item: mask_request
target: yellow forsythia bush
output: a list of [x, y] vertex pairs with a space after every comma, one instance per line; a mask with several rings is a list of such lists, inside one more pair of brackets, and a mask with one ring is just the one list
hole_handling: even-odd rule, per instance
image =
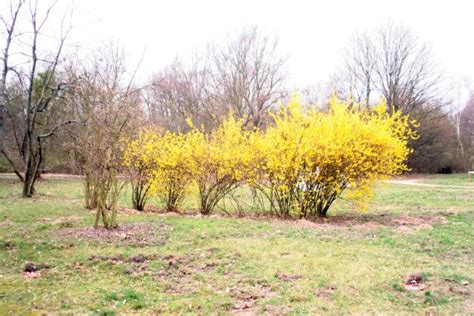
[[[168, 132], [162, 132], [156, 129], [146, 128], [139, 132], [135, 139], [129, 144], [128, 148], [125, 152], [125, 167], [129, 170], [138, 170], [133, 173], [141, 175], [138, 177], [131, 177], [132, 188], [137, 187], [138, 179], [146, 181], [146, 196], [144, 199], [150, 195], [157, 196], [163, 203], [168, 211], [177, 211], [183, 200], [186, 191], [192, 180], [191, 173], [195, 168], [193, 164], [193, 160], [191, 156], [193, 152], [195, 144], [199, 144], [203, 142], [204, 135], [198, 131], [193, 131], [186, 134]], [[133, 194], [136, 194], [134, 189]]]
[[[231, 117], [226, 119], [215, 129], [210, 134], [202, 138], [200, 143], [193, 143], [191, 146], [193, 150], [192, 158], [194, 167], [191, 171], [192, 177], [198, 187], [200, 208], [202, 214], [206, 215], [213, 212], [218, 203], [229, 193], [250, 178], [258, 165], [255, 164], [254, 154], [251, 150], [249, 143], [251, 132], [243, 131], [242, 121]], [[192, 132], [196, 133], [196, 129]]]
[[364, 206], [372, 196], [371, 185], [376, 181], [401, 172], [407, 169], [405, 162], [410, 151], [407, 145], [408, 138], [415, 136], [407, 116], [402, 116], [399, 111], [390, 116], [386, 111], [386, 105], [382, 103], [376, 106], [370, 111], [357, 109], [357, 105], [350, 105], [333, 98], [330, 102], [330, 110], [326, 113], [315, 109], [305, 110], [295, 97], [274, 115], [274, 123], [266, 132], [255, 138], [254, 146], [258, 163], [260, 167], [260, 177], [257, 185], [266, 189], [266, 196], [270, 199], [272, 210], [279, 216], [309, 217], [314, 215], [325, 216], [329, 208], [336, 198], [347, 188], [348, 192], [347, 197]]
[[193, 163], [192, 154], [195, 149], [193, 144], [200, 144], [204, 136], [201, 132], [194, 131], [186, 134], [167, 132], [157, 141], [153, 158], [155, 167], [152, 173], [151, 192], [160, 197], [167, 210], [174, 212], [178, 211], [187, 190], [192, 180], [192, 171], [196, 168]]
[[150, 127], [142, 130], [132, 139], [128, 139], [122, 140], [125, 144], [123, 161], [122, 163], [129, 176], [132, 189], [132, 205], [134, 209], [143, 210], [149, 195], [152, 181], [153, 179], [152, 174], [156, 169], [156, 165], [154, 159], [156, 151], [156, 145], [162, 134], [161, 130], [155, 129]]
[[408, 139], [417, 136], [412, 127], [414, 123], [399, 112], [389, 115], [383, 102], [369, 110], [359, 110], [357, 104], [349, 104], [334, 98], [330, 101], [329, 111], [325, 112], [314, 109], [304, 109], [295, 96], [273, 115], [273, 123], [264, 131], [245, 131], [242, 122], [231, 117], [225, 120], [208, 135], [195, 128], [186, 134], [166, 132], [162, 133], [147, 128], [138, 135], [136, 143], [131, 142], [126, 153], [128, 163], [143, 171], [151, 193], [159, 195], [166, 203], [168, 210], [177, 210], [185, 195], [186, 189], [193, 183], [198, 189], [201, 214], [210, 214], [225, 196], [240, 185], [246, 183], [262, 192], [270, 201], [270, 212], [282, 217], [298, 217], [325, 216], [333, 202], [344, 190], [348, 197], [364, 208], [372, 195], [371, 187], [375, 181], [400, 173], [407, 169], [405, 162], [409, 154]]

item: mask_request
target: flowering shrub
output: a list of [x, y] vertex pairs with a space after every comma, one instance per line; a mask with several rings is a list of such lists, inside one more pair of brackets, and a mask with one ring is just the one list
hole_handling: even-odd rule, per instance
[[415, 136], [407, 116], [403, 116], [398, 112], [392, 115], [387, 115], [385, 103], [374, 107], [373, 111], [359, 110], [334, 98], [330, 102], [330, 109], [327, 114], [317, 110], [304, 111], [297, 99], [293, 98], [288, 105], [280, 109], [274, 116], [274, 123], [266, 132], [255, 138], [255, 151], [260, 170], [260, 178], [257, 185], [264, 188], [274, 211], [281, 217], [289, 216], [306, 217], [317, 215], [325, 216], [330, 206], [343, 191], [348, 187], [348, 197], [364, 207], [372, 195], [371, 185], [377, 180], [408, 170], [404, 163], [410, 151], [407, 146], [408, 138]]
[[198, 131], [193, 131], [187, 134], [175, 133], [167, 131], [163, 133], [156, 129], [146, 128], [139, 132], [135, 139], [129, 143], [125, 155], [124, 163], [131, 175], [131, 180], [133, 192], [133, 201], [145, 201], [149, 195], [156, 195], [163, 203], [168, 211], [176, 212], [183, 200], [185, 192], [191, 181], [191, 172], [195, 169], [191, 156], [194, 150], [194, 146], [201, 143], [204, 135]]
[[166, 206], [167, 211], [177, 212], [185, 196], [186, 191], [191, 183], [193, 171], [196, 169], [192, 156], [194, 151], [200, 147], [195, 146], [201, 144], [204, 135], [198, 131], [193, 131], [186, 134], [167, 132], [161, 137], [155, 146], [154, 160], [155, 168], [152, 173], [152, 177], [151, 192], [159, 196], [162, 201]]
[[399, 112], [389, 115], [384, 104], [377, 105], [371, 111], [358, 109], [358, 105], [351, 105], [332, 98], [328, 113], [312, 109], [305, 110], [295, 97], [288, 104], [277, 111], [273, 116], [274, 122], [264, 131], [244, 131], [241, 121], [229, 117], [208, 135], [195, 128], [185, 134], [167, 132], [163, 134], [148, 129], [139, 134], [136, 141], [129, 144], [125, 161], [131, 166], [135, 166], [149, 187], [149, 191], [160, 196], [166, 203], [168, 211], [176, 211], [184, 197], [187, 189], [193, 182], [198, 189], [201, 214], [210, 214], [224, 197], [240, 185], [246, 183], [264, 194], [270, 202], [271, 212], [282, 217], [300, 217], [325, 216], [335, 199], [346, 189], [348, 198], [364, 208], [372, 195], [371, 185], [376, 181], [407, 170], [405, 162], [410, 151], [407, 145], [408, 139], [416, 137], [412, 122]]
[[134, 209], [143, 210], [149, 195], [152, 179], [152, 174], [156, 167], [154, 161], [156, 150], [156, 146], [161, 134], [160, 130], [148, 128], [140, 131], [134, 139], [126, 140], [126, 147], [124, 151], [123, 163], [128, 173], [132, 189], [132, 205]]
[[200, 210], [203, 215], [210, 214], [215, 208], [218, 203], [229, 193], [240, 185], [249, 178], [252, 172], [256, 167], [253, 153], [249, 145], [249, 138], [251, 133], [243, 130], [242, 121], [230, 117], [222, 122], [211, 134], [203, 138], [191, 145], [193, 149], [192, 157], [193, 161], [192, 178], [196, 182], [199, 193]]

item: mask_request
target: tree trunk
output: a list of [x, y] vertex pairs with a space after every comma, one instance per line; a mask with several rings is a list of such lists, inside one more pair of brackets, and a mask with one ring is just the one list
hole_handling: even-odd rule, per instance
[[97, 180], [90, 173], [86, 173], [85, 192], [85, 200], [86, 208], [89, 209], [93, 209], [97, 208], [98, 204], [98, 203]]
[[4, 113], [6, 105], [7, 99], [5, 92], [6, 86], [5, 88], [5, 83], [3, 79], [0, 79], [0, 152], [3, 152], [4, 148], [3, 149], [4, 137]]
[[26, 166], [24, 177], [23, 188], [23, 197], [32, 197], [34, 193], [34, 186], [36, 179], [36, 171], [35, 171], [33, 166], [29, 165], [31, 166]]
[[149, 185], [145, 179], [139, 179], [135, 180], [133, 179], [131, 180], [132, 190], [132, 207], [137, 210], [139, 211], [143, 211], [147, 200], [149, 188]]
[[40, 148], [38, 152], [36, 157], [33, 153], [29, 147], [26, 152], [27, 156], [25, 160], [25, 169], [23, 185], [23, 197], [32, 197], [35, 191], [34, 187], [35, 183], [38, 178], [37, 173], [42, 161], [42, 154]]

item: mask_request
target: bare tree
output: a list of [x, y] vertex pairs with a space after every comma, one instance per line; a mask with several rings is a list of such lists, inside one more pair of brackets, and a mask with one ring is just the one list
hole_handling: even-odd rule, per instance
[[[48, 127], [44, 123], [51, 109], [66, 87], [65, 83], [57, 81], [58, 68], [65, 41], [71, 27], [65, 27], [64, 19], [60, 29], [60, 33], [55, 50], [52, 52], [40, 50], [40, 41], [44, 39], [43, 32], [48, 21], [55, 3], [48, 7], [42, 12], [39, 8], [38, 0], [26, 3], [20, 0], [15, 3], [10, 2], [9, 17], [2, 17], [3, 24], [6, 36], [2, 57], [3, 68], [0, 89], [1, 96], [0, 101], [0, 136], [3, 140], [4, 134], [3, 130], [5, 109], [16, 100], [21, 106], [22, 118], [18, 121], [12, 120], [11, 123], [18, 133], [19, 153], [22, 163], [23, 175], [14, 167], [15, 172], [23, 182], [23, 197], [31, 197], [34, 192], [34, 186], [38, 172], [44, 157], [44, 142], [62, 127], [73, 122], [69, 120], [65, 120]], [[27, 19], [30, 28], [20, 31], [17, 27], [20, 18]], [[16, 85], [16, 95], [9, 95], [8, 83]], [[8, 161], [13, 164], [12, 160], [2, 145], [2, 152]], [[13, 53], [18, 55], [16, 64], [11, 63]], [[14, 78], [9, 78], [10, 73], [14, 74]], [[12, 52], [14, 46], [16, 51]]]
[[346, 82], [348, 85], [349, 94], [358, 102], [362, 102], [368, 106], [371, 102], [371, 98], [374, 88], [374, 84], [377, 62], [377, 54], [372, 35], [368, 33], [359, 33], [354, 36], [351, 46], [344, 51], [344, 67], [341, 73], [342, 81]]
[[222, 116], [232, 113], [237, 117], [243, 119], [245, 127], [262, 127], [267, 119], [269, 109], [276, 104], [277, 100], [285, 96], [286, 92], [282, 85], [285, 78], [284, 66], [285, 60], [277, 55], [277, 40], [264, 36], [255, 28], [245, 29], [235, 38], [230, 40], [224, 46], [210, 45], [206, 54], [197, 56], [188, 64], [178, 60], [154, 76], [147, 94], [148, 106], [148, 113], [152, 116], [154, 121], [166, 127], [186, 129], [186, 119], [191, 118], [194, 123], [209, 130], [221, 121]]
[[177, 60], [172, 64], [153, 76], [152, 81], [146, 92], [147, 108], [149, 117], [152, 122], [171, 130], [186, 130], [188, 127], [185, 119], [191, 118], [197, 126], [203, 125], [207, 127], [211, 127], [215, 125], [218, 116], [215, 110], [210, 108], [209, 95], [209, 73], [206, 60], [196, 57], [189, 65], [185, 65], [182, 61]]
[[389, 23], [385, 26], [378, 29], [376, 35], [376, 39], [379, 58], [376, 67], [376, 85], [380, 92], [385, 98], [390, 108], [394, 110], [404, 110], [405, 113], [410, 113], [425, 105], [443, 105], [439, 100], [441, 74], [428, 46], [421, 42], [409, 29]]
[[245, 126], [260, 128], [265, 122], [269, 109], [286, 93], [282, 85], [285, 78], [284, 67], [285, 59], [277, 55], [278, 40], [261, 34], [256, 27], [245, 29], [235, 38], [231, 40], [222, 48], [214, 47], [209, 50], [212, 68], [212, 81], [213, 91], [212, 100], [217, 103], [219, 107], [231, 111], [238, 117], [243, 118]]
[[470, 98], [460, 115], [460, 135], [464, 151], [464, 158], [466, 167], [469, 171], [474, 169], [474, 93], [472, 93]]
[[[9, 101], [9, 96], [7, 92], [7, 81], [8, 75], [14, 70], [10, 65], [10, 61], [11, 47], [16, 36], [16, 27], [20, 10], [23, 5], [23, 1], [18, 1], [15, 5], [10, 2], [8, 15], [0, 15], [0, 21], [2, 22], [3, 34], [5, 37], [0, 58], [2, 64], [0, 82], [0, 150], [10, 164], [14, 165], [13, 161], [8, 156], [4, 148], [5, 111]], [[15, 172], [22, 180], [23, 178], [15, 167]]]
[[132, 85], [134, 74], [128, 74], [125, 67], [123, 53], [114, 43], [104, 49], [96, 51], [90, 63], [83, 55], [81, 59], [81, 66], [70, 66], [68, 73], [71, 82], [76, 82], [70, 90], [70, 95], [68, 99], [75, 111], [76, 119], [82, 123], [74, 126], [70, 130], [72, 141], [70, 147], [73, 151], [80, 168], [86, 177], [85, 190], [86, 207], [91, 209], [96, 208], [96, 216], [94, 226], [97, 227], [101, 221], [106, 229], [112, 229], [117, 227], [117, 211], [119, 194], [124, 183], [119, 183], [118, 176], [121, 170], [122, 146], [123, 138], [130, 135], [138, 124], [141, 117], [140, 90]]
[[455, 83], [454, 88], [456, 91], [456, 97], [454, 102], [452, 102], [451, 107], [452, 120], [455, 127], [457, 147], [457, 158], [464, 160], [466, 158], [461, 130], [461, 123], [463, 115], [463, 111], [467, 106], [464, 102], [464, 92], [468, 91], [471, 84], [471, 79], [468, 77], [458, 79]]
[[347, 91], [353, 95], [357, 101], [370, 105], [372, 100], [377, 101], [381, 96], [385, 99], [391, 111], [401, 110], [406, 113], [420, 112], [426, 112], [430, 110], [436, 110], [446, 104], [440, 100], [440, 82], [442, 75], [428, 46], [419, 40], [408, 28], [389, 23], [370, 32], [361, 33], [355, 36], [351, 45], [346, 51], [344, 66], [341, 70], [339, 78]]
[[301, 102], [307, 107], [313, 108], [317, 108], [324, 111], [327, 111], [329, 107], [329, 101], [331, 97], [334, 93], [333, 86], [329, 83], [323, 81], [313, 85], [309, 85], [305, 87], [300, 89], [294, 90], [284, 99], [283, 100], [284, 104], [289, 101], [289, 96], [291, 96], [291, 93], [295, 93], [301, 98]]
[[[350, 95], [357, 101], [368, 106], [382, 99], [386, 100], [390, 112], [399, 110], [420, 122], [420, 138], [410, 142], [415, 151], [410, 157], [409, 162], [414, 171], [436, 171], [436, 168], [445, 168], [440, 164], [445, 162], [452, 167], [453, 157], [451, 151], [454, 146], [447, 145], [452, 139], [454, 128], [447, 118], [446, 111], [450, 101], [445, 98], [447, 94], [443, 89], [443, 76], [429, 48], [407, 28], [389, 23], [370, 31], [356, 35], [344, 55], [345, 63], [336, 77], [336, 86], [342, 94]], [[439, 155], [427, 153], [435, 149]], [[440, 156], [447, 157], [440, 160]]]

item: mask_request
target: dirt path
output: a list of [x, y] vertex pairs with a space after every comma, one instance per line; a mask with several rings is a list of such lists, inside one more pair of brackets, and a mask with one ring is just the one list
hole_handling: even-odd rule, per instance
[[474, 190], [474, 186], [464, 186], [452, 185], [432, 184], [416, 182], [419, 180], [415, 179], [411, 179], [409, 180], [387, 180], [382, 182], [394, 184], [408, 185], [415, 186], [428, 187], [437, 188], [458, 189], [464, 189], [468, 190], [470, 189]]
[[[85, 177], [82, 175], [67, 174], [53, 173], [45, 173], [40, 176], [44, 179], [81, 179]], [[0, 179], [18, 179], [17, 175], [13, 173], [0, 173]]]

